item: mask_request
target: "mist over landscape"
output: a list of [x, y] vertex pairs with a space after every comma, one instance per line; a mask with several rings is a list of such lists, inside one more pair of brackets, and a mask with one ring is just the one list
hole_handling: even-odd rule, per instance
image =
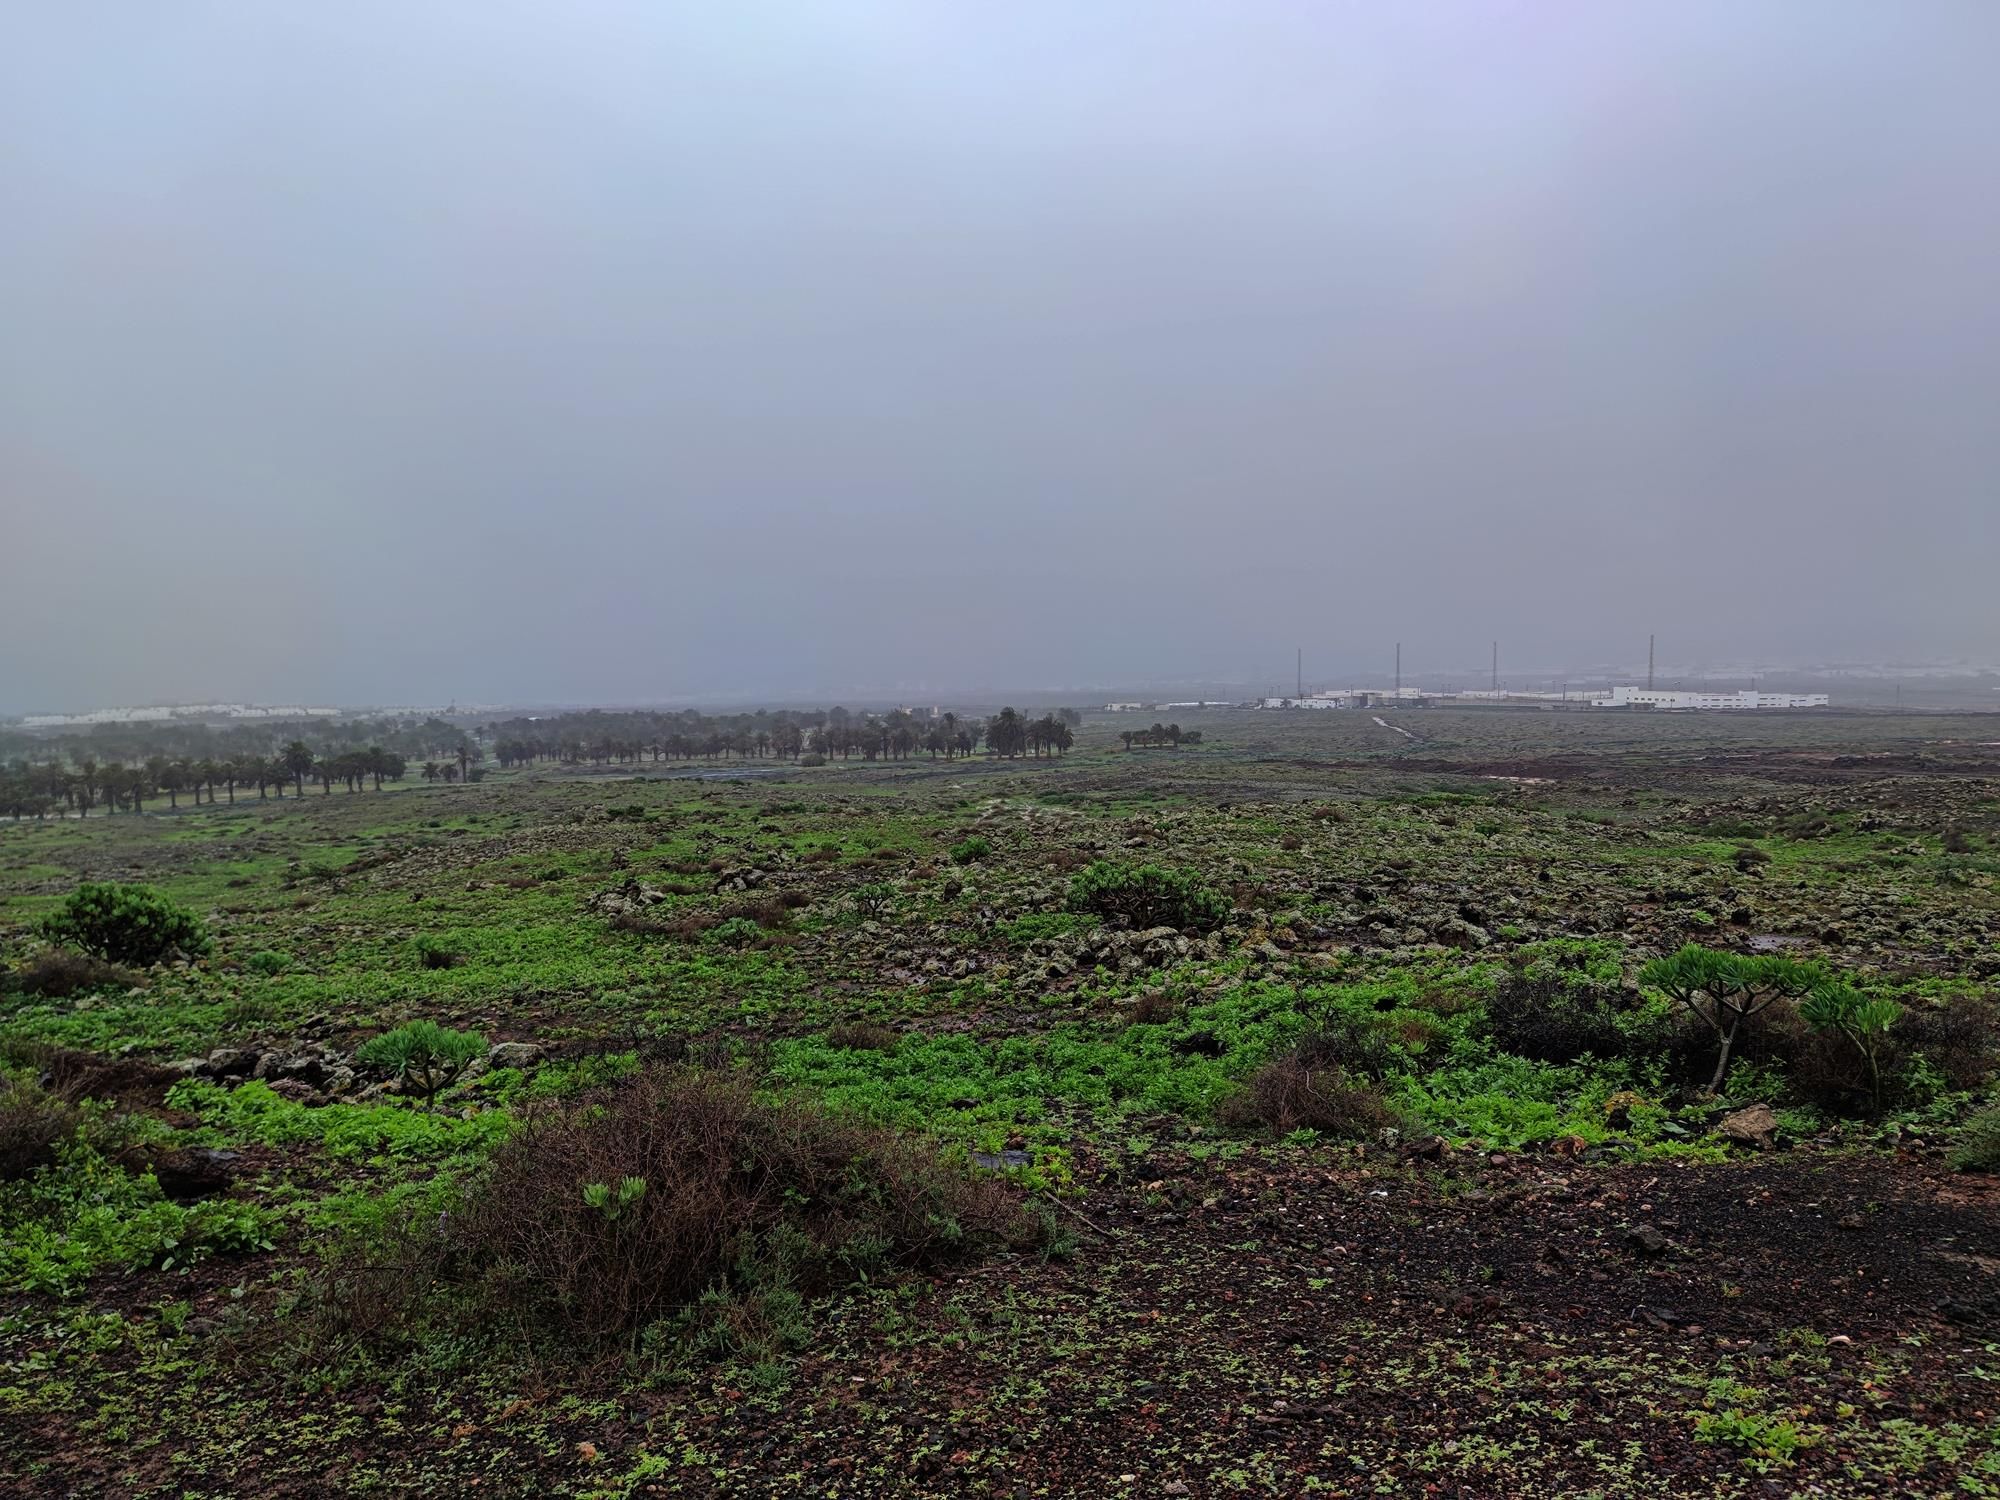
[[0, 13], [0, 1500], [478, 1496], [501, 1500], [1879, 1499], [2000, 1494], [2000, 215], [2000, 8], [1991, 0], [725, 0], [61, 0]]
[[1322, 675], [1385, 670], [1392, 641], [1429, 668], [1481, 667], [1496, 636], [1511, 667], [1640, 662], [1652, 630], [1687, 663], [1997, 658], [1989, 561], [1999, 547], [2000, 103], [1989, 74], [2000, 14], [1983, 4], [1291, 6], [392, 6], [329, 7], [63, 5], [19, 9], [0, 48], [0, 494], [9, 533], [0, 551], [0, 711], [159, 701], [626, 702], [1116, 683], [1282, 681], [1300, 644]]

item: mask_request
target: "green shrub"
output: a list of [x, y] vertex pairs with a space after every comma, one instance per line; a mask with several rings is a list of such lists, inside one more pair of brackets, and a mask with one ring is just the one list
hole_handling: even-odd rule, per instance
[[212, 944], [200, 919], [150, 887], [109, 882], [83, 883], [42, 925], [42, 933], [54, 942], [65, 944], [114, 963], [153, 965], [177, 951], [192, 957], [208, 952]]
[[1201, 884], [1193, 875], [1152, 865], [1132, 866], [1110, 861], [1096, 861], [1072, 878], [1067, 902], [1072, 911], [1092, 913], [1108, 919], [1123, 919], [1136, 929], [1165, 926], [1206, 932], [1220, 926], [1232, 909], [1227, 898]]
[[487, 1043], [481, 1035], [448, 1029], [428, 1020], [417, 1020], [377, 1036], [356, 1050], [356, 1059], [366, 1065], [388, 1068], [417, 1089], [428, 1107], [433, 1106], [436, 1095], [455, 1081], [470, 1062], [487, 1054]]
[[261, 950], [248, 956], [244, 961], [245, 967], [257, 973], [267, 976], [275, 976], [286, 972], [290, 967], [292, 962], [289, 956], [281, 952], [273, 950]]
[[705, 940], [717, 946], [740, 949], [754, 945], [761, 940], [765, 929], [753, 918], [746, 916], [735, 916], [721, 922], [708, 931]]
[[1735, 1042], [1745, 1026], [1781, 999], [1801, 999], [1832, 978], [1823, 965], [1779, 955], [1745, 956], [1689, 944], [1644, 966], [1639, 981], [1660, 990], [1708, 1028], [1717, 1043], [1717, 1061], [1708, 1086], [1711, 1094], [1721, 1091]]
[[1990, 1173], [2000, 1172], [2000, 1107], [1993, 1107], [1973, 1116], [1964, 1127], [1958, 1145], [1951, 1158], [1952, 1164], [1956, 1170]]
[[993, 850], [989, 840], [980, 835], [972, 835], [952, 846], [948, 853], [953, 864], [964, 865], [988, 858]]

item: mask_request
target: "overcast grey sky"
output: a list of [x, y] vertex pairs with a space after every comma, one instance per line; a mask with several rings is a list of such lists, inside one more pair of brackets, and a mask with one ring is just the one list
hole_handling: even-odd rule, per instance
[[1380, 662], [1400, 635], [1411, 663], [1480, 662], [1497, 634], [1511, 663], [1632, 659], [1655, 629], [1678, 655], [2000, 654], [2000, 7], [1991, 0], [1706, 0], [881, 3], [61, 2], [0, 13], [0, 709], [216, 696], [347, 701], [646, 700], [684, 693], [839, 691], [861, 684], [1046, 684], [1288, 672], [1296, 643], [1318, 664]]

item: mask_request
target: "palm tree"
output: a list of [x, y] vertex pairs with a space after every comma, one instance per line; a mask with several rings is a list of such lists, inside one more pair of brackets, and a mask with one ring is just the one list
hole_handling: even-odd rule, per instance
[[440, 778], [441, 772], [438, 763], [433, 761], [428, 761], [423, 766], [420, 774], [426, 783], [434, 783]]
[[287, 745], [278, 757], [279, 763], [294, 782], [296, 791], [302, 796], [304, 777], [313, 769], [314, 759], [312, 751], [301, 741], [295, 739]]

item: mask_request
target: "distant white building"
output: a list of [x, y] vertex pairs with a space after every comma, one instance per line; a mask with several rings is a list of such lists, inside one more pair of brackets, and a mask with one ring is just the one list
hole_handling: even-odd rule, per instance
[[1138, 702], [1112, 702], [1105, 705], [1105, 711], [1112, 712], [1143, 711], [1150, 705]]
[[84, 727], [105, 724], [279, 718], [338, 717], [340, 710], [331, 707], [283, 706], [263, 706], [243, 704], [202, 704], [198, 705], [159, 705], [102, 709], [75, 714], [27, 715], [21, 722], [27, 728]]
[[1322, 691], [1302, 697], [1268, 697], [1262, 700], [1261, 707], [1268, 709], [1342, 709], [1354, 706], [1351, 693]]
[[1601, 695], [1594, 695], [1588, 700], [1593, 706], [1611, 708], [1645, 708], [1675, 710], [1708, 709], [1738, 710], [1823, 708], [1829, 706], [1829, 696], [1823, 693], [1811, 694], [1772, 693], [1749, 690], [1717, 693], [1646, 689], [1633, 686], [1618, 686]]

